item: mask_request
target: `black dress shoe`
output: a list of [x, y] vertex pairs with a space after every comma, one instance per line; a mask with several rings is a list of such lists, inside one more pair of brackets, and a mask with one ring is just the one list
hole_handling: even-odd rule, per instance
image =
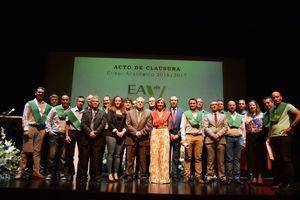
[[206, 182], [200, 177], [195, 177], [194, 180], [195, 182], [200, 184], [204, 184]]
[[91, 178], [90, 183], [100, 183], [101, 181], [100, 177], [93, 177], [95, 178]]
[[184, 177], [183, 182], [185, 183], [189, 183], [190, 181], [190, 177]]
[[73, 180], [73, 176], [66, 176], [66, 181], [68, 182], [72, 182]]
[[276, 183], [278, 184], [274, 184], [273, 183], [272, 188], [277, 189], [284, 187], [283, 186], [283, 184], [281, 183]]
[[125, 180], [125, 182], [132, 182], [133, 180], [133, 178], [131, 177], [126, 177]]
[[294, 187], [294, 185], [287, 183], [289, 184], [284, 184], [280, 187], [277, 189], [283, 191], [288, 191], [296, 189]]
[[243, 183], [240, 179], [236, 179], [233, 181], [237, 184], [242, 185]]
[[148, 181], [148, 179], [146, 178], [140, 178], [140, 182], [143, 183], [147, 183]]
[[178, 177], [174, 177], [172, 178], [173, 182], [178, 182], [179, 180], [179, 178]]

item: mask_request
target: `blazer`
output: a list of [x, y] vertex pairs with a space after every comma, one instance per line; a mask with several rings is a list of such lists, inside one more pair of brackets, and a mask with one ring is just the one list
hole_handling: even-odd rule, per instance
[[[141, 118], [139, 124], [138, 122], [137, 113], [137, 109], [133, 109], [129, 111], [128, 110], [126, 117], [126, 124], [128, 129], [127, 134], [127, 136], [125, 142], [126, 145], [133, 145], [138, 144], [142, 146], [149, 146], [150, 142], [150, 133], [152, 130], [152, 121], [150, 115], [147, 111], [143, 110], [141, 114]], [[139, 139], [136, 135], [137, 131], [141, 132], [142, 135]]]
[[[127, 132], [128, 129], [126, 123], [126, 113], [124, 113], [120, 116], [119, 116], [113, 111], [111, 110], [110, 109], [106, 115], [106, 117], [109, 127], [110, 132], [105, 134], [107, 135], [117, 137], [119, 139], [116, 134], [116, 133], [113, 132], [114, 129], [118, 129], [116, 130], [121, 131], [125, 128]], [[124, 134], [122, 138], [124, 138], [126, 134]]]
[[214, 143], [215, 141], [212, 137], [212, 135], [217, 133], [222, 136], [219, 142], [221, 144], [226, 144], [226, 140], [224, 136], [228, 128], [227, 125], [226, 117], [224, 114], [220, 113], [218, 113], [218, 119], [217, 123], [215, 123], [214, 114], [210, 113], [204, 117], [204, 121], [205, 139], [205, 144]]
[[[172, 129], [170, 130], [170, 134], [176, 134], [174, 135], [178, 134], [180, 137], [180, 127], [182, 116], [182, 115], [184, 112], [185, 111], [181, 108], [177, 108], [175, 120], [175, 124], [172, 120], [173, 124], [172, 122]], [[169, 111], [172, 113], [172, 109], [170, 107]]]
[[[95, 116], [94, 123], [94, 130], [96, 135], [97, 135], [96, 137], [104, 136], [103, 130], [104, 132], [105, 125], [107, 122], [105, 115], [105, 112], [98, 109], [97, 108], [97, 112]], [[91, 125], [92, 115], [92, 111], [90, 110], [84, 110], [81, 121], [81, 125], [82, 129], [85, 134], [84, 135], [88, 136], [89, 139], [89, 133], [92, 131], [90, 127]]]

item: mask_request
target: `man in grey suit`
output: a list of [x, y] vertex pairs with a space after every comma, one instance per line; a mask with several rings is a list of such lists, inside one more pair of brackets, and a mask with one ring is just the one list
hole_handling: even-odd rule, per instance
[[127, 112], [126, 121], [128, 128], [127, 136], [125, 141], [126, 149], [126, 181], [129, 182], [133, 180], [134, 169], [133, 169], [135, 157], [136, 157], [138, 153], [138, 159], [137, 161], [139, 165], [140, 169], [140, 180], [144, 182], [148, 181], [147, 180], [146, 169], [146, 151], [149, 146], [149, 135], [152, 129], [152, 124], [149, 112], [148, 114], [144, 109], [144, 101], [145, 101], [142, 97], [138, 97], [136, 100], [135, 108]]
[[224, 161], [225, 147], [226, 141], [224, 135], [227, 130], [226, 116], [223, 114], [219, 112], [218, 106], [218, 102], [216, 101], [212, 101], [210, 105], [211, 111], [211, 113], [207, 114], [204, 119], [204, 125], [206, 137], [205, 138], [205, 142], [204, 142], [206, 146], [208, 154], [207, 163], [207, 168], [206, 181], [209, 182], [212, 180], [214, 173], [215, 149], [217, 152], [218, 176], [220, 181], [225, 184], [226, 182]]

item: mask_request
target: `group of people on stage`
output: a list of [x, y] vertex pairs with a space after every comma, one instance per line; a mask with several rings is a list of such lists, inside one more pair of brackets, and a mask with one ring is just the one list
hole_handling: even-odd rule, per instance
[[[251, 183], [263, 183], [262, 171], [267, 155], [273, 159], [272, 165], [274, 178], [274, 187], [288, 189], [293, 185], [293, 169], [291, 155], [291, 134], [300, 120], [300, 111], [291, 104], [283, 102], [281, 94], [277, 91], [273, 92], [271, 96], [263, 99], [264, 105], [267, 111], [262, 113], [258, 104], [254, 99], [247, 102], [241, 99], [238, 104], [233, 100], [227, 101], [227, 111], [224, 111], [224, 103], [220, 99], [210, 102], [210, 112], [203, 110], [203, 100], [199, 98], [190, 98], [188, 102], [189, 107], [186, 111], [178, 107], [178, 97], [172, 96], [169, 101], [169, 107], [163, 98], [149, 97], [149, 108], [145, 109], [145, 101], [144, 97], [138, 97], [133, 103], [131, 99], [116, 96], [111, 100], [109, 96], [103, 97], [103, 106], [100, 107], [101, 99], [95, 95], [90, 95], [86, 98], [88, 106], [84, 107], [86, 97], [80, 96], [76, 97], [76, 107], [70, 108], [70, 99], [69, 95], [63, 95], [60, 100], [61, 104], [57, 105], [59, 99], [57, 95], [50, 96], [52, 107], [44, 101], [45, 88], [39, 86], [35, 92], [35, 99], [28, 101], [25, 105], [23, 116], [23, 126], [24, 130], [23, 145], [20, 157], [20, 163], [16, 180], [23, 177], [29, 155], [33, 154], [33, 177], [50, 180], [63, 179], [71, 182], [75, 174], [74, 163], [74, 154], [76, 142], [78, 147], [78, 165], [76, 177], [77, 182], [86, 183], [89, 174], [91, 181], [99, 182], [102, 174], [102, 167], [105, 148], [107, 148], [107, 181], [112, 182], [118, 181], [123, 171], [122, 167], [123, 155], [126, 148], [125, 161], [125, 181], [130, 182], [137, 178], [142, 182], [159, 183], [170, 183], [170, 178], [174, 181], [179, 181], [179, 162], [181, 145], [185, 148], [183, 182], [187, 183], [193, 181], [202, 184], [212, 182], [217, 176], [220, 183], [226, 184], [235, 183], [242, 184], [240, 177], [240, 164], [242, 151], [246, 148], [248, 178]], [[271, 146], [271, 152], [266, 150], [266, 144]], [[202, 167], [203, 159], [206, 159], [206, 168]], [[204, 150], [207, 158], [201, 156]]]

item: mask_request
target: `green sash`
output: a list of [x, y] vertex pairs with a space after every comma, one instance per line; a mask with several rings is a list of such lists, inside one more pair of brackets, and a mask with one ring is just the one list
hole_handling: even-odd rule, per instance
[[72, 111], [70, 108], [67, 112], [66, 110], [66, 114], [68, 117], [68, 119], [72, 124], [78, 131], [81, 131], [81, 123]]
[[30, 107], [33, 114], [34, 120], [35, 118], [36, 125], [42, 126], [46, 126], [45, 125], [46, 118], [52, 107], [53, 106], [51, 106], [47, 104], [46, 105], [45, 111], [44, 112], [41, 117], [39, 109], [35, 101], [33, 100], [32, 100], [28, 102]]
[[230, 128], [239, 128], [242, 123], [242, 119], [243, 117], [239, 114], [238, 113], [235, 120], [233, 120], [233, 118], [231, 116], [230, 112], [226, 112], [225, 114], [227, 119], [227, 123], [229, 124]]
[[186, 117], [190, 123], [193, 128], [199, 128], [201, 123], [202, 123], [202, 114], [198, 111], [195, 112], [197, 113], [196, 120], [193, 116], [191, 111], [189, 110], [187, 111], [184, 112], [184, 113]]
[[281, 102], [276, 108], [274, 107], [270, 109], [270, 121], [272, 125], [275, 124], [276, 124], [280, 121], [279, 120], [281, 117], [287, 105], [287, 103]]
[[268, 111], [266, 111], [265, 115], [264, 113], [263, 122], [263, 126], [267, 128], [269, 128], [271, 124], [270, 117], [270, 112]]
[[[63, 105], [59, 105], [55, 107], [57, 112], [57, 114], [60, 120], [65, 120], [66, 116], [67, 116], [65, 110], [62, 106]], [[70, 108], [66, 109], [69, 110], [69, 109]]]

